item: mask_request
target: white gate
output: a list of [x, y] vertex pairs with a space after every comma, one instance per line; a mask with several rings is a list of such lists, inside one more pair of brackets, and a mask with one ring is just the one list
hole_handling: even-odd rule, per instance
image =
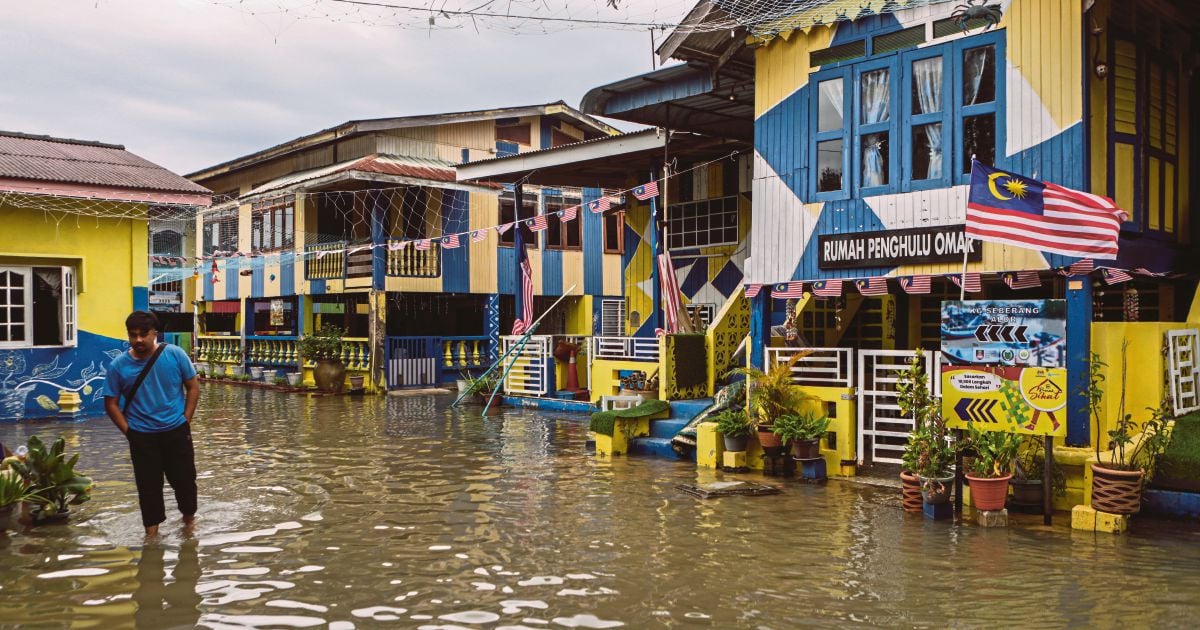
[[826, 387], [841, 387], [850, 388], [854, 386], [854, 350], [850, 348], [802, 348], [772, 347], [766, 349], [766, 362], [768, 371], [777, 365], [791, 363], [792, 382], [796, 385]]
[[912, 418], [902, 417], [896, 399], [895, 386], [900, 377], [897, 373], [907, 370], [912, 358], [918, 354], [922, 354], [931, 389], [934, 395], [940, 397], [940, 352], [903, 350], [859, 350], [858, 355], [858, 373], [857, 377], [858, 395], [857, 413], [859, 426], [857, 448], [860, 466], [866, 462], [902, 464], [901, 455], [907, 443], [908, 437], [915, 427]]
[[[529, 396], [541, 396], [549, 393], [552, 364], [552, 337], [548, 335], [531, 336], [520, 351], [513, 350], [516, 357], [514, 362], [512, 354], [503, 359], [505, 368], [512, 362], [512, 366], [505, 379], [504, 391], [509, 394]], [[522, 336], [506, 336], [501, 338], [502, 344], [501, 354], [506, 353], [509, 349], [520, 345]]]
[[1200, 408], [1200, 370], [1197, 365], [1198, 353], [1200, 349], [1200, 330], [1193, 329], [1167, 331], [1169, 364], [1168, 378], [1174, 413], [1183, 414]]

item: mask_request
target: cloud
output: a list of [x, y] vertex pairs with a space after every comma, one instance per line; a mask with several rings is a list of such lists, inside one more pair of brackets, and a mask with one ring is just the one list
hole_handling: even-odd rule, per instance
[[257, 15], [200, 1], [73, 0], [49, 3], [7, 3], [0, 7], [0, 70], [7, 86], [0, 98], [0, 129], [123, 143], [138, 155], [184, 174], [353, 119], [447, 112], [565, 100], [575, 106], [590, 87], [650, 70], [649, 36], [644, 32], [585, 30], [515, 35], [501, 30], [418, 31], [273, 14]]

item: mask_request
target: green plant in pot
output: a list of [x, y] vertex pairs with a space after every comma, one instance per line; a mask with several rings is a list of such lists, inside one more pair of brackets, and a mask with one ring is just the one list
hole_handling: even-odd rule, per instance
[[966, 477], [971, 489], [971, 498], [976, 508], [985, 511], [1000, 510], [1005, 508], [1009, 483], [1013, 476], [1013, 467], [1016, 460], [1022, 439], [1020, 435], [1001, 431], [982, 431], [972, 422], [967, 424], [969, 436], [964, 447], [972, 452]]
[[0, 467], [0, 533], [8, 528], [11, 521], [11, 515], [20, 504], [33, 498], [33, 494], [17, 471], [4, 465]]
[[343, 329], [330, 325], [324, 325], [312, 334], [303, 335], [298, 342], [298, 348], [301, 355], [314, 362], [313, 375], [317, 387], [320, 391], [335, 393], [342, 391], [345, 383], [346, 368], [341, 359], [343, 348]]
[[1132, 415], [1126, 412], [1127, 355], [1128, 339], [1122, 344], [1121, 388], [1119, 408], [1113, 428], [1108, 431], [1108, 451], [1102, 451], [1101, 425], [1104, 375], [1103, 368], [1107, 366], [1096, 353], [1092, 353], [1087, 394], [1091, 414], [1095, 423], [1094, 437], [1097, 462], [1091, 465], [1092, 473], [1091, 504], [1094, 509], [1112, 514], [1129, 515], [1139, 512], [1142, 492], [1146, 483], [1152, 478], [1158, 458], [1169, 444], [1168, 419], [1173, 416], [1169, 401], [1164, 401], [1158, 409], [1148, 409], [1150, 416], [1139, 428]]
[[[1045, 468], [1044, 440], [1042, 436], [1024, 436], [1013, 466], [1013, 477], [1010, 482], [1012, 489], [1011, 503], [1014, 508], [1033, 513], [1041, 513], [1044, 508], [1044, 490]], [[1062, 497], [1066, 492], [1066, 476], [1062, 468], [1056, 462], [1052, 468], [1051, 486], [1055, 496]]]
[[755, 426], [746, 413], [727, 409], [717, 414], [712, 420], [717, 423], [716, 431], [722, 435], [726, 451], [737, 452], [746, 451], [749, 437], [755, 430]]
[[28, 439], [27, 447], [28, 451], [24, 457], [11, 457], [4, 460], [4, 467], [13, 471], [20, 477], [29, 493], [25, 500], [33, 504], [33, 517], [35, 523], [64, 520], [69, 516], [70, 506], [81, 504], [89, 500], [93, 483], [90, 478], [77, 474], [74, 469], [80, 454], [75, 454], [68, 459], [65, 454], [65, 440], [60, 436], [48, 450], [36, 435]]
[[746, 378], [748, 393], [747, 409], [757, 425], [757, 435], [765, 453], [772, 456], [782, 453], [784, 445], [779, 436], [772, 431], [773, 424], [782, 416], [795, 413], [811, 398], [792, 382], [792, 368], [803, 355], [797, 352], [789, 361], [775, 364], [766, 372], [753, 368], [737, 368], [729, 372], [729, 376], [740, 375]]
[[820, 458], [820, 438], [825, 435], [831, 420], [824, 414], [809, 412], [784, 414], [776, 419], [772, 427], [772, 432], [786, 444], [790, 444], [795, 458], [799, 460]]
[[500, 374], [494, 370], [478, 377], [467, 376], [467, 383], [466, 392], [478, 404], [485, 405], [491, 400], [491, 408], [498, 407], [502, 401], [502, 394], [497, 386], [500, 382]]
[[914, 426], [901, 457], [904, 470], [901, 474], [905, 496], [905, 509], [911, 511], [915, 496], [918, 491], [924, 503], [948, 503], [951, 494], [953, 477], [951, 470], [955, 457], [955, 451], [949, 440], [949, 430], [941, 413], [941, 403], [932, 393], [929, 386], [929, 379], [918, 356], [912, 359], [908, 368], [897, 373], [896, 394], [897, 404], [902, 415], [914, 418]]

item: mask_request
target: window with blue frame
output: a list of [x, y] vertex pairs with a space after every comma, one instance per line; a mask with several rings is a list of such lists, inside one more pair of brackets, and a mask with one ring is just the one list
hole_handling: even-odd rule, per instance
[[[811, 191], [815, 201], [943, 187], [968, 181], [972, 157], [993, 166], [997, 161], [997, 147], [1003, 147], [1003, 76], [997, 59], [1003, 59], [1003, 31], [952, 40], [944, 44], [905, 50], [888, 49], [887, 54], [872, 54], [871, 48], [882, 49], [877, 42], [869, 42], [868, 56], [829, 65], [810, 76], [812, 88], [811, 123]], [[908, 40], [921, 43], [915, 35]]]

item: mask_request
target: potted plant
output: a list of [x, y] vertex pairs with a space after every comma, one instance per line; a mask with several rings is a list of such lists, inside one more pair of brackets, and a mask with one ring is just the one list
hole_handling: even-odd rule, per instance
[[6, 466], [0, 466], [0, 533], [9, 528], [13, 511], [23, 502], [32, 499], [32, 494], [17, 471]]
[[717, 414], [714, 419], [717, 424], [716, 431], [722, 435], [726, 451], [739, 452], [746, 450], [749, 436], [755, 429], [754, 424], [745, 413], [727, 409]]
[[299, 387], [302, 381], [303, 376], [302, 372], [288, 372], [286, 378], [287, 384], [291, 387]]
[[263, 368], [259, 366], [250, 366], [250, 372], [251, 380], [257, 381], [262, 379], [263, 373]]
[[14, 471], [20, 478], [29, 492], [26, 500], [34, 505], [32, 515], [35, 524], [65, 521], [69, 516], [69, 506], [82, 504], [90, 499], [90, 493], [93, 483], [91, 479], [77, 474], [74, 469], [79, 457], [78, 453], [67, 459], [65, 453], [65, 440], [60, 436], [48, 450], [36, 435], [28, 439], [25, 457], [11, 457], [4, 460], [4, 467]]
[[360, 390], [364, 389], [365, 379], [365, 375], [360, 373], [358, 374], [352, 374], [349, 376], [350, 388], [353, 390]]
[[949, 440], [949, 430], [941, 414], [940, 401], [932, 395], [929, 385], [929, 379], [922, 366], [920, 356], [914, 356], [908, 369], [897, 374], [896, 393], [898, 406], [902, 415], [913, 417], [914, 427], [901, 458], [904, 468], [901, 477], [904, 487], [906, 509], [912, 511], [915, 494], [919, 491], [922, 502], [934, 504], [949, 502], [953, 478], [950, 470], [956, 454]]
[[341, 359], [343, 348], [342, 338], [345, 331], [335, 326], [325, 325], [313, 333], [302, 336], [298, 342], [300, 355], [314, 362], [313, 375], [317, 388], [322, 391], [333, 393], [341, 392], [344, 386], [346, 369]]
[[748, 410], [757, 425], [757, 435], [765, 453], [772, 456], [780, 454], [783, 450], [783, 441], [779, 435], [772, 431], [773, 424], [784, 415], [793, 414], [811, 399], [792, 383], [792, 368], [802, 355], [796, 354], [790, 361], [775, 364], [766, 372], [753, 368], [737, 368], [730, 371], [729, 375], [743, 375], [746, 379], [749, 390]]
[[780, 438], [784, 443], [791, 445], [794, 458], [799, 460], [820, 458], [820, 439], [828, 429], [830, 419], [824, 414], [818, 415], [811, 412], [785, 414], [776, 418], [771, 429], [773, 434]]
[[281, 388], [288, 386], [288, 381], [285, 377], [277, 376], [271, 380], [276, 387]]
[[[1009, 483], [1012, 489], [1011, 504], [1016, 508], [1022, 508], [1030, 512], [1040, 513], [1044, 507], [1044, 485], [1045, 465], [1044, 440], [1039, 436], [1024, 436], [1013, 466], [1013, 477]], [[1065, 472], [1055, 463], [1052, 471], [1051, 485], [1055, 496], [1065, 496]]]
[[1127, 339], [1122, 347], [1122, 386], [1117, 418], [1113, 428], [1107, 432], [1109, 449], [1101, 452], [1101, 406], [1104, 376], [1102, 369], [1106, 366], [1096, 353], [1092, 353], [1087, 394], [1090, 411], [1095, 422], [1095, 462], [1091, 466], [1092, 473], [1091, 504], [1093, 509], [1111, 514], [1130, 515], [1139, 512], [1142, 490], [1152, 476], [1159, 456], [1168, 446], [1167, 420], [1171, 415], [1169, 403], [1165, 403], [1157, 409], [1150, 409], [1151, 417], [1143, 423], [1141, 432], [1135, 437], [1137, 426], [1131, 414], [1125, 412], [1125, 384], [1127, 380]]
[[1007, 498], [1009, 483], [1013, 476], [1012, 469], [1021, 444], [1021, 435], [1000, 431], [980, 431], [973, 422], [968, 424], [969, 437], [964, 447], [970, 449], [973, 453], [966, 476], [971, 490], [971, 498], [976, 508], [983, 511], [1004, 510]]
[[477, 404], [488, 406], [488, 410], [498, 409], [502, 404], [502, 395], [497, 386], [500, 382], [500, 375], [493, 371], [477, 377], [469, 377], [467, 392]]

